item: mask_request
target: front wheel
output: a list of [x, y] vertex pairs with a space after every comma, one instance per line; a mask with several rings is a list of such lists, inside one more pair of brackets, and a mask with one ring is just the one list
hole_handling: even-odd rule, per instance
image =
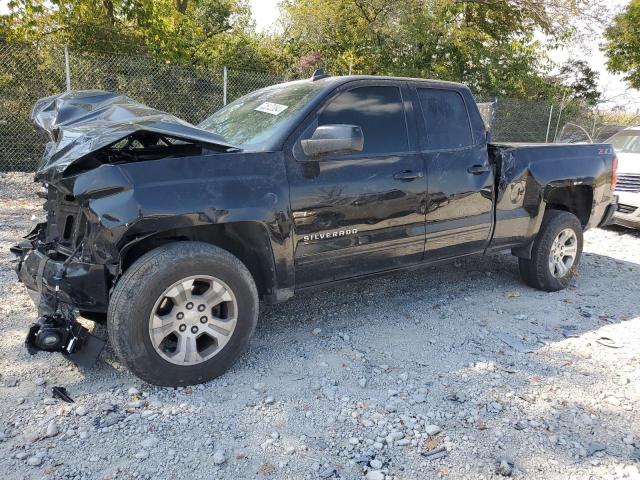
[[163, 386], [181, 386], [202, 383], [221, 375], [234, 363], [248, 343], [257, 323], [258, 311], [258, 294], [252, 277], [245, 265], [228, 252], [210, 244], [195, 242], [176, 242], [155, 249], [142, 256], [126, 271], [115, 287], [110, 303], [107, 324], [110, 341], [116, 354], [131, 371], [147, 382]]
[[535, 288], [546, 291], [556, 291], [566, 288], [574, 275], [580, 260], [583, 246], [583, 230], [579, 219], [571, 213], [558, 210], [548, 210], [545, 214], [540, 230], [533, 244], [531, 259], [519, 258], [519, 264], [520, 274], [525, 283]]

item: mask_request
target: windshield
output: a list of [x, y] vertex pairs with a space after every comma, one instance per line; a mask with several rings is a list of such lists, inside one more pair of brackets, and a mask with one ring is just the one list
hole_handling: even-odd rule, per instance
[[640, 153], [640, 131], [624, 131], [617, 134], [610, 138], [608, 143], [612, 144], [617, 152], [622, 153]]
[[258, 147], [283, 129], [288, 127], [291, 120], [295, 113], [302, 109], [310, 100], [318, 94], [322, 87], [319, 83], [305, 82], [273, 86], [247, 94], [219, 110], [198, 125], [201, 128], [222, 136], [227, 142], [238, 146], [244, 149]]

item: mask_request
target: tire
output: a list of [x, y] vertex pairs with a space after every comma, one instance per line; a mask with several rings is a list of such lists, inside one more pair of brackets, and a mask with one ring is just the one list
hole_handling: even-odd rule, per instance
[[[534, 241], [530, 259], [519, 258], [519, 268], [521, 277], [526, 284], [534, 288], [549, 292], [561, 290], [567, 287], [575, 273], [581, 257], [583, 246], [583, 230], [579, 219], [571, 213], [558, 210], [548, 210], [545, 214], [540, 230]], [[575, 236], [575, 257], [570, 267], [564, 273], [559, 269], [555, 269], [556, 274], [552, 273], [552, 268], [549, 263], [554, 243], [561, 233], [570, 230]]]
[[[125, 272], [115, 287], [109, 305], [107, 320], [109, 340], [116, 355], [138, 377], [151, 384], [174, 387], [203, 383], [221, 375], [233, 365], [248, 344], [256, 326], [258, 315], [258, 294], [253, 278], [243, 263], [229, 252], [210, 244], [198, 242], [177, 242], [162, 246], [143, 255]], [[231, 333], [225, 336], [216, 333], [211, 337], [207, 334], [209, 325], [198, 325], [198, 315], [209, 315], [217, 321], [218, 314], [211, 312], [208, 303], [199, 303], [205, 294], [218, 300], [218, 286], [228, 300], [220, 301], [215, 308], [222, 313], [222, 304], [226, 305], [225, 314], [234, 327], [227, 327]], [[159, 331], [157, 338], [164, 336], [164, 326], [173, 331], [159, 344], [153, 332]], [[154, 328], [158, 319], [170, 318], [161, 329]], [[209, 346], [200, 353], [199, 346], [202, 337]], [[163, 295], [178, 291], [172, 285], [182, 286], [180, 291], [171, 298]], [[180, 329], [187, 325], [184, 335], [177, 327], [181, 313], [183, 318]], [[200, 296], [193, 296], [197, 289], [208, 289]], [[184, 286], [190, 282], [193, 288], [186, 295]], [[211, 358], [205, 359], [205, 353], [215, 351]], [[201, 329], [198, 339], [190, 332], [197, 331]], [[170, 311], [159, 318], [161, 309]], [[175, 344], [175, 352], [166, 346]], [[188, 360], [200, 363], [184, 363]], [[188, 347], [180, 349], [180, 344]]]

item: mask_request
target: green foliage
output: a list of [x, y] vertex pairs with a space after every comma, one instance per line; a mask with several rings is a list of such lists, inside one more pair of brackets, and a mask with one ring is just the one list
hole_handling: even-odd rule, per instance
[[599, 74], [592, 69], [584, 60], [570, 60], [560, 68], [559, 74], [557, 77], [562, 91], [572, 98], [582, 100], [588, 105], [595, 106], [601, 98], [601, 94], [598, 90], [598, 82]]
[[[560, 28], [559, 23], [573, 21], [585, 2], [581, 0], [496, 0], [287, 0], [282, 4], [285, 15], [284, 41], [288, 52], [293, 58], [304, 60], [292, 65], [294, 71], [306, 71], [321, 64], [331, 71], [346, 73], [352, 65], [354, 72], [368, 74], [392, 74], [467, 82], [476, 93], [483, 95], [507, 95], [520, 98], [537, 99], [553, 97], [564, 93], [562, 78], [549, 76], [552, 66], [542, 45], [534, 39], [534, 31], [544, 31], [557, 42], [565, 41], [572, 31], [570, 27]], [[572, 95], [594, 95], [592, 84], [569, 89]], [[316, 60], [310, 66], [308, 59]]]
[[35, 45], [65, 45], [75, 52], [89, 51], [109, 54], [146, 56], [157, 61], [210, 68], [225, 65], [292, 77], [308, 75], [320, 65], [335, 74], [348, 73], [412, 76], [466, 82], [478, 94], [488, 96], [507, 96], [526, 99], [546, 99], [567, 96], [597, 101], [596, 76], [585, 64], [569, 64], [556, 76], [550, 75], [553, 65], [547, 58], [545, 48], [533, 38], [536, 31], [546, 32], [553, 41], [562, 42], [571, 37], [574, 20], [600, 1], [586, 0], [283, 0], [282, 33], [268, 35], [255, 33], [247, 0], [10, 0], [10, 14], [0, 17], [0, 43]]
[[640, 0], [631, 0], [626, 9], [615, 17], [611, 25], [606, 29], [605, 34], [606, 42], [604, 46], [604, 50], [608, 58], [607, 66], [611, 72], [625, 74], [625, 78], [633, 88], [640, 88]]
[[12, 0], [9, 4], [10, 14], [0, 18], [0, 39], [12, 43], [65, 45], [74, 50], [87, 50], [107, 53], [138, 54], [147, 54], [164, 61], [182, 63], [216, 64], [246, 62], [246, 66], [263, 67], [260, 37], [253, 34], [250, 10], [245, 0]]

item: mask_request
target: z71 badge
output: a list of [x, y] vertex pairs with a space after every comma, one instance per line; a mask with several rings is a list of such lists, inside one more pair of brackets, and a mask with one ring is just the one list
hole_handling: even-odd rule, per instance
[[314, 234], [306, 235], [303, 236], [303, 241], [307, 242], [313, 240], [320, 240], [334, 238], [356, 234], [358, 231], [356, 228], [350, 229], [330, 232]]

